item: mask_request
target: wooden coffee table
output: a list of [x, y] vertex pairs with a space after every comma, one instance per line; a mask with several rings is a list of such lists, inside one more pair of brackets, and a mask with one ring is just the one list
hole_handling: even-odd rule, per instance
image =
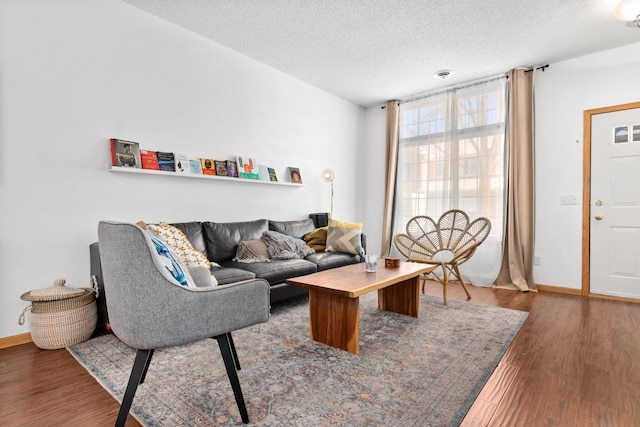
[[399, 268], [385, 268], [381, 261], [376, 272], [366, 272], [364, 263], [354, 264], [286, 280], [287, 284], [309, 288], [310, 339], [357, 354], [359, 353], [359, 319], [360, 315], [359, 296], [377, 290], [379, 309], [417, 317], [419, 309], [419, 275], [433, 270], [435, 266], [417, 263], [401, 262]]

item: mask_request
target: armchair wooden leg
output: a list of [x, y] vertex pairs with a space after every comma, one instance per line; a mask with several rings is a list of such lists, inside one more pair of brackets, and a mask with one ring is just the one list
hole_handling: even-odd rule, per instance
[[447, 300], [447, 282], [445, 282], [441, 285], [443, 285], [443, 297], [444, 305], [446, 306], [448, 305]]
[[124, 426], [138, 386], [143, 380], [151, 360], [153, 353], [153, 349], [149, 350], [142, 350], [138, 349], [136, 355], [125, 393], [123, 397], [121, 405], [115, 425], [116, 427], [120, 427]]
[[467, 296], [467, 300], [471, 300], [471, 298], [472, 298], [468, 288], [462, 278], [458, 268], [457, 266], [454, 266], [454, 272], [457, 278], [460, 282]]
[[214, 337], [218, 342], [225, 366], [234, 394], [243, 423], [249, 423], [249, 419], [242, 392], [236, 369], [237, 354], [234, 359], [234, 354], [235, 350], [232, 350], [232, 341], [230, 333], [225, 334]]

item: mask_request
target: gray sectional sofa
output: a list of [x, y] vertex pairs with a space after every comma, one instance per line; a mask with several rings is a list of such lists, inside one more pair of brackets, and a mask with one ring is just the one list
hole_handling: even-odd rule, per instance
[[[326, 225], [326, 216], [311, 214], [309, 219], [289, 221], [278, 221], [262, 219], [252, 221], [223, 223], [204, 221], [197, 221], [172, 224], [185, 234], [195, 249], [204, 253], [208, 260], [220, 266], [211, 266], [211, 273], [221, 285], [257, 278], [265, 279], [270, 285], [270, 302], [274, 303], [298, 296], [302, 296], [308, 293], [307, 289], [286, 285], [286, 279], [351, 264], [362, 262], [362, 256], [339, 252], [317, 252], [307, 256], [303, 259], [272, 259], [268, 261], [248, 263], [234, 260], [240, 242], [260, 239], [266, 231], [274, 231], [298, 239], [317, 228]], [[104, 295], [100, 262], [99, 246], [97, 242], [90, 245], [91, 274], [97, 281], [102, 296], [98, 299], [99, 317], [99, 325], [108, 330], [108, 295]], [[362, 247], [366, 248], [366, 239], [362, 233]]]

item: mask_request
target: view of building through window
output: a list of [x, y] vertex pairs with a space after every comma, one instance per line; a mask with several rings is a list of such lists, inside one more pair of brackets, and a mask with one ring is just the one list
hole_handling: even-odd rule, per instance
[[437, 218], [446, 210], [455, 208], [465, 210], [472, 219], [481, 216], [489, 217], [492, 224], [492, 236], [502, 235], [505, 174], [505, 152], [506, 78], [501, 78], [400, 104], [400, 130], [395, 217], [396, 231], [401, 232], [409, 219], [417, 215], [426, 215]]

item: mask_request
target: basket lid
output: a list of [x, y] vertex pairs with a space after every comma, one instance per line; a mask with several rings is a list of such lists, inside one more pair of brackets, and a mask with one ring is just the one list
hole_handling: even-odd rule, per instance
[[49, 301], [60, 300], [85, 294], [88, 290], [84, 289], [78, 289], [65, 286], [65, 279], [56, 279], [53, 286], [47, 288], [26, 292], [20, 298], [27, 301]]

